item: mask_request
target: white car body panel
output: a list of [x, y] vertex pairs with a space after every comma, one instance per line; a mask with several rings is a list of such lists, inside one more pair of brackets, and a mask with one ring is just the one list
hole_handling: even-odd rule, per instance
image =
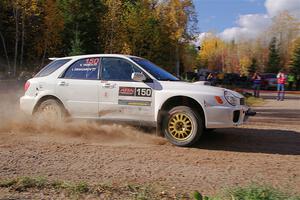
[[[159, 112], [166, 101], [173, 97], [181, 96], [190, 98], [196, 101], [201, 107], [203, 111], [206, 128], [223, 128], [241, 124], [245, 121], [245, 114], [248, 109], [246, 105], [239, 105], [233, 106], [228, 103], [224, 96], [225, 89], [206, 85], [202, 83], [190, 83], [178, 81], [158, 81], [150, 74], [131, 60], [128, 56], [123, 55], [105, 54], [99, 54], [95, 55], [88, 55], [62, 58], [70, 60], [51, 74], [45, 77], [33, 78], [29, 80], [30, 86], [23, 97], [20, 100], [20, 106], [23, 111], [29, 114], [33, 114], [35, 107], [40, 99], [48, 95], [53, 96], [60, 100], [71, 116], [75, 118], [82, 118], [118, 120], [127, 120], [145, 122], [156, 124], [158, 120]], [[80, 59], [92, 57], [115, 57], [124, 59], [137, 66], [149, 77], [153, 80], [153, 82], [115, 81], [91, 80], [85, 80], [60, 78], [66, 69], [73, 63]], [[145, 92], [152, 92], [150, 97], [139, 96], [121, 95], [119, 90], [123, 87], [129, 90], [132, 88], [146, 88]], [[239, 112], [239, 116], [238, 121], [233, 122], [233, 115], [234, 111]], [[227, 90], [234, 94], [236, 98], [241, 99], [243, 96], [233, 91]], [[221, 97], [223, 102], [222, 104], [217, 103], [215, 96]]]
[[[101, 81], [100, 98], [100, 103], [99, 112], [100, 118], [105, 119], [120, 119], [124, 120], [128, 119], [132, 120], [149, 121], [154, 121], [154, 111], [155, 93], [153, 89], [153, 83], [148, 84], [141, 82], [135, 82], [113, 81]], [[123, 87], [128, 88], [132, 87], [139, 88], [152, 88], [152, 96], [150, 97], [121, 96], [119, 96], [119, 89]], [[126, 103], [130, 103], [132, 101], [144, 103], [142, 102], [149, 102], [151, 106], [122, 105], [122, 102]]]
[[100, 90], [99, 80], [88, 80], [66, 79], [57, 79], [55, 92], [56, 96], [62, 101], [72, 117], [90, 117], [95, 118], [98, 116], [99, 102], [99, 88]]

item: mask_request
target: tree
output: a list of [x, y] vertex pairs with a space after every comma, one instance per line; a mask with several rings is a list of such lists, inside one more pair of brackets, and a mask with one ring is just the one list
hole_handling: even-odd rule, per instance
[[82, 41], [82, 48], [85, 53], [97, 53], [102, 51], [101, 47], [102, 47], [99, 34], [99, 31], [103, 31], [101, 26], [101, 22], [104, 8], [103, 7], [102, 1], [88, 0], [83, 1], [73, 0], [57, 0], [58, 5], [59, 9], [62, 13], [64, 22], [64, 29], [62, 37], [63, 49], [63, 54], [68, 55], [71, 51], [72, 41], [75, 37], [76, 31], [80, 31], [80, 34], [77, 33], [80, 41]]
[[250, 67], [249, 65], [248, 73], [251, 74], [252, 74], [258, 70], [258, 66], [257, 59], [256, 58], [252, 58], [251, 63]]
[[124, 8], [123, 1], [121, 0], [105, 0], [104, 4], [106, 8], [106, 12], [103, 17], [103, 20], [101, 21], [103, 28], [101, 35], [104, 40], [103, 39], [104, 48], [104, 52], [107, 53], [120, 53], [122, 49], [123, 45], [124, 37], [123, 33], [125, 29], [124, 29], [122, 21], [122, 17], [124, 13]]
[[76, 29], [74, 38], [71, 42], [71, 50], [69, 54], [72, 56], [83, 54], [84, 52], [82, 48], [82, 41], [80, 39], [80, 32], [77, 30]]
[[170, 71], [179, 70], [179, 64], [183, 72], [183, 67], [191, 69], [194, 65], [195, 53], [193, 47], [189, 46], [195, 21], [194, 8], [192, 0], [87, 0], [83, 1], [73, 0], [0, 0], [0, 60], [7, 59], [7, 71], [13, 71], [15, 75], [21, 68], [21, 64], [28, 68], [34, 69], [32, 66], [43, 65], [47, 57], [55, 57], [87, 53], [120, 53], [137, 55], [151, 60]]
[[184, 44], [185, 39], [187, 39], [189, 35], [188, 31], [189, 25], [189, 19], [192, 19], [194, 14], [194, 8], [192, 0], [168, 0], [166, 1], [160, 1], [158, 8], [158, 13], [164, 25], [165, 29], [168, 33], [170, 38], [173, 42], [173, 46], [171, 48], [176, 51], [171, 51], [175, 57], [176, 62], [175, 63], [176, 67], [175, 70], [177, 75], [179, 76], [180, 70], [180, 60], [181, 48]]
[[293, 72], [298, 75], [300, 75], [300, 38], [299, 38], [294, 42], [295, 44], [295, 46], [292, 54], [291, 63], [291, 68], [292, 72]]
[[271, 27], [270, 28], [271, 35], [272, 35], [278, 38], [279, 53], [281, 61], [281, 65], [286, 68], [288, 64], [289, 59], [290, 61], [291, 51], [292, 42], [299, 34], [300, 26], [300, 22], [296, 17], [292, 15], [287, 11], [283, 11], [273, 18], [273, 22]]
[[250, 66], [251, 66], [251, 61], [249, 57], [247, 56], [243, 56], [239, 61], [239, 70], [240, 74], [244, 75], [248, 75], [248, 71]]
[[225, 43], [219, 38], [211, 33], [202, 41], [201, 45], [201, 49], [199, 53], [200, 62], [203, 67], [213, 70], [219, 70], [221, 71], [224, 65], [224, 58], [223, 60], [224, 53]]
[[59, 46], [61, 45], [62, 41], [62, 33], [64, 29], [64, 20], [62, 14], [59, 10], [56, 0], [47, 0], [43, 6], [43, 14], [44, 12], [40, 37], [36, 40], [36, 49], [38, 56], [42, 56], [41, 66], [43, 66], [45, 61], [46, 56], [47, 54], [52, 55], [56, 55], [60, 53], [59, 50]]
[[269, 56], [268, 65], [266, 71], [272, 73], [277, 73], [280, 69], [280, 63], [279, 50], [277, 46], [277, 38], [275, 37], [273, 37], [269, 45]]

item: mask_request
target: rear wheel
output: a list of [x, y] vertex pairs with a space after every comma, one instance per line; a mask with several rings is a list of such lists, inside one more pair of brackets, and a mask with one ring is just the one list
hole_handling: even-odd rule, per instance
[[166, 138], [173, 144], [179, 146], [190, 146], [196, 143], [199, 139], [203, 132], [203, 121], [197, 112], [195, 112], [188, 107], [184, 106], [177, 106], [172, 109], [168, 112], [168, 116], [164, 119], [163, 124], [163, 131]]
[[39, 119], [44, 119], [56, 121], [60, 121], [64, 119], [65, 117], [65, 111], [63, 107], [57, 100], [53, 99], [47, 99], [40, 104], [35, 114], [35, 116]]

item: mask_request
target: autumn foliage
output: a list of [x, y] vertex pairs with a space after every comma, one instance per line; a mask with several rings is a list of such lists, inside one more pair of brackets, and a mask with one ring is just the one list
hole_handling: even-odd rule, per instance
[[295, 62], [293, 57], [296, 44], [300, 37], [300, 21], [287, 12], [283, 12], [275, 17], [274, 16], [272, 25], [265, 32], [253, 39], [238, 38], [237, 40], [227, 41], [222, 40], [217, 34], [212, 33], [208, 33], [200, 43], [201, 47], [201, 51], [199, 52], [198, 57], [200, 67], [206, 67], [212, 70], [239, 73], [243, 75], [247, 75], [255, 70], [262, 72], [270, 72], [277, 73], [280, 68], [290, 72], [294, 65], [290, 65]]
[[34, 70], [39, 68], [48, 62], [48, 57], [57, 57], [80, 54], [111, 53], [115, 53], [130, 54], [143, 57], [150, 59], [175, 73], [175, 64], [180, 62], [182, 69], [185, 64], [180, 61], [188, 52], [186, 50], [189, 45], [189, 41], [193, 35], [194, 11], [194, 6], [191, 0], [167, 0], [163, 1], [157, 0], [89, 0], [84, 1], [70, 0], [0, 0], [0, 61], [1, 71], [12, 72], [14, 76], [19, 72], [25, 69], [30, 70]]

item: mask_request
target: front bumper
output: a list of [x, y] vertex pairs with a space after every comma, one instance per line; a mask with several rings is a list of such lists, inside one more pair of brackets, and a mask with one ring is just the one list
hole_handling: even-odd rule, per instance
[[226, 106], [216, 106], [206, 107], [206, 128], [227, 128], [237, 126], [242, 124], [247, 120], [249, 116], [253, 116], [257, 113], [253, 111], [248, 107], [243, 105], [239, 105], [241, 106], [230, 107]]

